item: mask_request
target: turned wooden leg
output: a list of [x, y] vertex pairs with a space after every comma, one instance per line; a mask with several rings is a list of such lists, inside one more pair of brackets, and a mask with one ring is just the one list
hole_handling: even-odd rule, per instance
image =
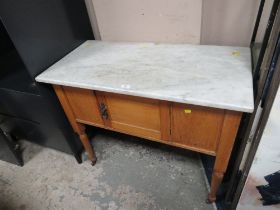
[[76, 119], [75, 115], [68, 100], [67, 96], [66, 96], [62, 87], [57, 85], [53, 85], [53, 87], [60, 102], [69, 121], [74, 131], [78, 134], [81, 141], [87, 153], [92, 165], [96, 165], [95, 164], [97, 160], [94, 150], [85, 132], [85, 126], [82, 124], [77, 122]]
[[209, 194], [208, 195], [207, 203], [211, 203], [216, 201], [216, 194], [221, 183], [223, 178], [224, 174], [223, 172], [218, 172], [214, 171], [212, 175], [211, 184], [211, 189]]
[[[78, 134], [81, 141], [87, 153], [92, 165], [95, 165], [97, 160], [95, 153], [95, 152], [92, 145], [91, 145], [87, 135], [84, 130], [84, 128], [82, 128], [83, 130], [79, 133]], [[84, 127], [82, 126], [80, 125], [80, 127]]]
[[241, 117], [241, 113], [236, 112], [232, 111], [227, 111], [225, 114], [222, 131], [216, 153], [216, 158], [213, 172], [211, 182], [210, 192], [208, 195], [207, 203], [211, 203], [216, 201], [216, 194], [221, 183], [225, 172], [226, 171], [231, 153], [239, 126]]

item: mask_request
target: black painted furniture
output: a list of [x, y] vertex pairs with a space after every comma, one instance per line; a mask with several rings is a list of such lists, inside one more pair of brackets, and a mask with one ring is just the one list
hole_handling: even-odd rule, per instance
[[94, 39], [84, 1], [82, 0], [28, 0], [24, 1], [10, 0], [1, 0], [0, 3], [0, 105], [0, 117], [4, 118], [10, 122], [11, 127], [8, 135], [26, 139], [41, 145], [53, 148], [68, 153], [73, 154], [80, 163], [80, 155], [82, 147], [72, 130], [66, 118], [52, 89], [44, 85], [36, 83], [34, 79], [37, 75], [88, 39]]

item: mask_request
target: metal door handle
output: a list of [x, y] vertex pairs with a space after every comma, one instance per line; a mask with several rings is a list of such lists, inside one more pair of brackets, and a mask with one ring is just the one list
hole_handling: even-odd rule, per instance
[[108, 113], [107, 106], [103, 103], [100, 104], [100, 109], [101, 115], [103, 119], [107, 120], [109, 116], [108, 117]]

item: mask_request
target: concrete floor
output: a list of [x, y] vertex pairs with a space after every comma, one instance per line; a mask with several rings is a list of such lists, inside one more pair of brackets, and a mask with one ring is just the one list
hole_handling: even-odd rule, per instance
[[196, 153], [189, 152], [160, 144], [146, 141], [137, 138], [119, 134], [108, 133], [100, 133], [95, 136], [93, 142], [98, 158], [97, 164], [93, 168], [88, 161], [78, 165], [72, 156], [50, 149], [43, 148], [27, 142], [23, 142], [25, 164], [22, 168], [0, 160], [0, 209], [10, 210], [23, 209], [29, 210], [52, 209], [94, 209], [98, 210], [108, 209], [113, 210], [160, 209], [207, 210], [214, 209], [214, 206], [205, 203], [207, 191], [203, 170], [199, 157]]

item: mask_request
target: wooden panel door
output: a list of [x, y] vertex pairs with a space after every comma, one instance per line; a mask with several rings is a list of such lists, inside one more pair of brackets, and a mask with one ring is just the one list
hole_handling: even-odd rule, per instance
[[224, 110], [183, 104], [173, 103], [171, 110], [171, 141], [179, 146], [181, 146], [197, 151], [212, 155], [215, 155], [221, 132], [223, 123], [224, 115]]
[[65, 93], [73, 111], [77, 121], [82, 123], [86, 123], [101, 126], [103, 126], [103, 121], [100, 115], [98, 103], [95, 95], [93, 91], [84, 89], [69, 87], [63, 87]]
[[[170, 128], [170, 124], [168, 119], [169, 111], [169, 107], [167, 103], [161, 102], [157, 100], [148, 99], [139, 97], [130, 96], [108, 93], [101, 92], [97, 93], [99, 99], [101, 94], [105, 99], [108, 110], [109, 115], [110, 127], [116, 130], [129, 134], [150, 139], [159, 140], [167, 140]], [[161, 129], [165, 129], [162, 133]], [[165, 121], [166, 122], [162, 122], [161, 119]]]

